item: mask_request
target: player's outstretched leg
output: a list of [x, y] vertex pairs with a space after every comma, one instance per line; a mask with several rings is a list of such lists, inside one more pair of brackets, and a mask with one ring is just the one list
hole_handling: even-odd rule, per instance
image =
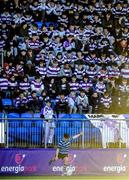
[[66, 157], [63, 159], [64, 161], [63, 169], [62, 176], [66, 176], [65, 175], [67, 176], [67, 169], [69, 165], [68, 161], [68, 157]]

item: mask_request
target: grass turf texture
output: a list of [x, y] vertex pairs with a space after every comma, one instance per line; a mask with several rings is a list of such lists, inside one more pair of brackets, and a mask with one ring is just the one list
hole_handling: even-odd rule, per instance
[[129, 175], [128, 177], [126, 176], [0, 176], [0, 179], [2, 180], [6, 179], [7, 180], [21, 180], [21, 179], [25, 180], [29, 179], [30, 180], [30, 179], [35, 180], [57, 180], [61, 179], [66, 180], [73, 180], [71, 179], [78, 180], [129, 180]]

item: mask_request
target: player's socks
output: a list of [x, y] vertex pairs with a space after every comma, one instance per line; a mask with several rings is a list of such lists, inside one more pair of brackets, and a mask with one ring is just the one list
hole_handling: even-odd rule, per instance
[[67, 174], [67, 165], [64, 165], [63, 168], [62, 176], [68, 175]]

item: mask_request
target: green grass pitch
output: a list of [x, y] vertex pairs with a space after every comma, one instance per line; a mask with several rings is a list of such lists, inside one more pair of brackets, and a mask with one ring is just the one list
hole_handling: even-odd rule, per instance
[[128, 177], [126, 176], [0, 176], [0, 180], [5, 180], [3, 179], [10, 180], [23, 180], [21, 179], [26, 180], [62, 180], [60, 179], [65, 180], [74, 180], [72, 179], [77, 180], [129, 180], [129, 175]]

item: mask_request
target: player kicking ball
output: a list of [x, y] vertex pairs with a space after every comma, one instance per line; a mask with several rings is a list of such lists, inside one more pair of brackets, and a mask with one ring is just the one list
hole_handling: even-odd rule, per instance
[[[63, 169], [62, 176], [67, 175], [68, 175], [68, 171], [69, 163], [68, 154], [70, 147], [72, 141], [77, 138], [81, 136], [82, 134], [83, 136], [83, 132], [78, 133], [80, 134], [74, 135], [74, 136], [70, 138], [71, 137], [67, 134], [64, 134], [64, 138], [60, 141], [57, 147], [55, 156], [49, 161], [49, 165], [51, 165], [51, 163], [58, 160], [58, 159], [62, 159], [63, 161]], [[71, 175], [70, 173], [69, 175]]]

